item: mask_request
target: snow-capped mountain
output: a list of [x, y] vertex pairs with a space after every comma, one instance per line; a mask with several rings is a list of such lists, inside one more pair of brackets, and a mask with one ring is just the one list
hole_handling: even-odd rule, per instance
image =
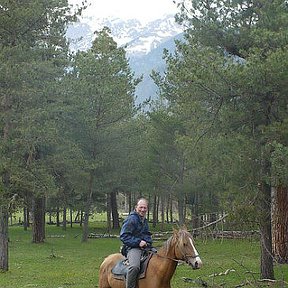
[[148, 23], [143, 24], [137, 19], [122, 20], [118, 18], [107, 19], [95, 19], [92, 17], [87, 17], [76, 23], [68, 28], [67, 35], [71, 42], [71, 50], [86, 50], [90, 47], [95, 36], [93, 32], [101, 30], [105, 26], [109, 27], [113, 38], [118, 44], [120, 46], [126, 45], [126, 50], [128, 55], [135, 54], [141, 54], [143, 55], [148, 53], [152, 50], [156, 48], [162, 43], [172, 38], [176, 35], [182, 32], [181, 27], [175, 23], [174, 15], [166, 15], [164, 18], [155, 20]]
[[70, 47], [72, 51], [82, 50], [86, 50], [90, 48], [95, 36], [94, 32], [102, 30], [104, 26], [109, 27], [111, 31], [111, 35], [118, 45], [125, 47], [130, 65], [136, 76], [143, 74], [144, 78], [137, 91], [139, 101], [141, 102], [147, 98], [155, 98], [155, 86], [153, 89], [153, 83], [149, 76], [152, 70], [163, 71], [164, 67], [162, 56], [162, 52], [165, 47], [169, 50], [174, 49], [174, 38], [182, 34], [183, 30], [174, 20], [174, 15], [167, 15], [162, 18], [144, 24], [136, 19], [123, 20], [118, 18], [100, 19], [96, 19], [92, 17], [81, 18], [81, 22], [76, 23], [69, 27], [67, 32], [67, 36], [70, 42]]

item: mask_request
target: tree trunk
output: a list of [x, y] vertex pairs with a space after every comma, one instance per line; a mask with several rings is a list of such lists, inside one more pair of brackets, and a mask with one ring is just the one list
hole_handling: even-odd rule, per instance
[[57, 207], [56, 210], [56, 226], [59, 227], [60, 225], [60, 214], [59, 207]]
[[24, 231], [27, 231], [27, 229], [29, 226], [29, 211], [27, 207], [24, 207], [23, 212], [23, 223]]
[[110, 233], [111, 231], [111, 203], [110, 196], [111, 195], [107, 194], [106, 203], [107, 201], [107, 215], [106, 213], [107, 219], [107, 232]]
[[0, 208], [0, 270], [4, 271], [8, 271], [8, 208], [3, 205], [1, 205]]
[[63, 208], [63, 219], [62, 228], [65, 232], [66, 231], [67, 223], [67, 210], [65, 205]]
[[158, 222], [159, 224], [159, 212], [160, 198], [158, 195], [156, 198], [157, 203], [156, 210], [156, 226]]
[[83, 220], [82, 241], [83, 242], [87, 242], [88, 240], [88, 232], [89, 234], [88, 229], [89, 217], [90, 207], [90, 203], [88, 203], [88, 200], [85, 205], [85, 208]]
[[194, 229], [200, 227], [199, 220], [198, 209], [199, 203], [197, 195], [198, 196], [197, 192], [196, 191], [195, 194], [194, 194], [191, 206], [191, 221], [192, 229]]
[[74, 219], [75, 224], [76, 223], [79, 222], [80, 224], [80, 219], [81, 211], [78, 210], [76, 215]]
[[117, 196], [116, 190], [113, 190], [110, 195], [111, 211], [112, 215], [113, 227], [114, 229], [118, 229], [120, 227], [119, 220], [119, 216], [117, 204], [117, 200], [116, 196]]
[[70, 228], [74, 227], [73, 226], [73, 211], [71, 207], [70, 209]]
[[31, 195], [29, 198], [28, 193], [26, 193], [24, 197], [24, 209], [23, 213], [24, 221], [23, 226], [24, 224], [24, 229], [26, 232], [29, 226], [30, 228], [30, 210], [32, 205], [31, 202]]
[[271, 186], [264, 182], [260, 186], [260, 193], [261, 193], [259, 201], [260, 221], [260, 229], [261, 263], [261, 278], [266, 279], [274, 279], [273, 259], [272, 250], [272, 244], [271, 221]]
[[[217, 220], [216, 213], [211, 213], [209, 216], [210, 220], [209, 218], [209, 223], [217, 222], [215, 221]], [[216, 227], [216, 223], [211, 226], [213, 230], [214, 229], [216, 228]]]
[[128, 212], [132, 211], [133, 207], [132, 206], [132, 196], [130, 191], [128, 194]]
[[170, 223], [169, 215], [170, 201], [170, 195], [168, 195], [166, 202], [166, 212], [165, 210], [166, 216], [166, 222], [169, 223]]
[[[8, 219], [9, 215], [8, 212], [8, 208], [2, 201], [5, 199], [0, 199], [1, 202], [0, 207], [0, 270], [4, 271], [8, 271], [9, 264], [8, 253]], [[11, 109], [11, 98], [9, 94], [4, 92], [4, 98], [1, 102], [1, 112], [3, 112], [2, 121], [4, 120], [4, 126], [1, 132], [4, 141], [0, 144], [9, 146], [8, 142], [10, 131], [11, 126], [9, 114]], [[6, 191], [10, 190], [9, 189], [10, 183], [10, 172], [4, 169], [2, 172], [2, 183]]]
[[157, 222], [157, 196], [155, 192], [153, 199], [153, 226], [155, 229]]
[[173, 223], [173, 199], [171, 195], [170, 197], [169, 206], [169, 210], [170, 214], [169, 212], [170, 216], [170, 223]]
[[80, 222], [80, 227], [84, 226], [83, 225], [83, 214], [84, 214], [82, 210], [80, 212], [80, 220], [79, 224]]
[[274, 256], [278, 263], [288, 263], [288, 212], [287, 214], [288, 208], [288, 187], [283, 186], [279, 186], [274, 189], [273, 207], [272, 212], [273, 244], [273, 248]]
[[163, 194], [161, 196], [161, 227], [162, 231], [164, 230], [165, 216], [165, 198]]
[[48, 221], [49, 225], [52, 225], [52, 212], [50, 208], [48, 213], [49, 217], [49, 223]]
[[89, 230], [88, 232], [89, 216], [92, 199], [93, 189], [93, 182], [94, 178], [93, 171], [90, 172], [90, 177], [88, 185], [88, 193], [86, 201], [85, 206], [83, 225], [82, 242], [87, 242], [88, 240], [88, 236]]
[[185, 220], [184, 213], [184, 199], [183, 194], [179, 191], [178, 205], [178, 209], [179, 225], [181, 226], [183, 225]]
[[32, 234], [32, 243], [43, 243], [45, 239], [45, 198], [44, 196], [40, 196], [33, 199], [32, 213], [33, 217]]
[[[152, 205], [151, 199], [151, 195], [149, 192], [148, 199], [149, 206], [148, 207], [148, 211], [146, 215], [146, 217], [149, 223], [150, 219], [150, 214], [152, 207], [151, 209]], [[135, 207], [134, 208], [135, 210]]]
[[180, 226], [184, 225], [185, 221], [185, 203], [184, 184], [184, 169], [185, 171], [184, 164], [184, 160], [182, 157], [182, 161], [181, 168], [179, 178], [180, 180], [178, 194], [178, 210], [179, 224]]
[[261, 210], [262, 212], [260, 218], [260, 234], [261, 240], [260, 238], [261, 244], [261, 277], [264, 279], [274, 279], [273, 260], [272, 249], [272, 245], [271, 222], [271, 217], [270, 210], [271, 208], [269, 200], [270, 196], [270, 185], [262, 184], [269, 187], [262, 187], [262, 191], [264, 198], [266, 195], [266, 200], [263, 200], [260, 206], [262, 207]]

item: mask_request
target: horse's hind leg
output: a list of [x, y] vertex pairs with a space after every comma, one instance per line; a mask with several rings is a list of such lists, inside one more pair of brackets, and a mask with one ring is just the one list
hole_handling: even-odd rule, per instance
[[103, 268], [102, 264], [100, 267], [99, 273], [99, 277], [98, 286], [100, 288], [111, 288], [111, 287], [108, 281], [108, 276], [107, 269]]
[[99, 278], [98, 287], [101, 288], [111, 288], [110, 284], [108, 283], [107, 278], [105, 280], [101, 275]]
[[119, 260], [124, 258], [120, 253], [116, 253], [110, 255], [104, 259], [104, 260], [100, 266], [99, 271], [99, 276], [98, 287], [101, 288], [125, 288], [125, 284], [124, 286], [120, 283], [124, 281], [119, 281], [118, 279], [119, 283], [114, 281], [113, 276], [111, 272], [112, 269]]

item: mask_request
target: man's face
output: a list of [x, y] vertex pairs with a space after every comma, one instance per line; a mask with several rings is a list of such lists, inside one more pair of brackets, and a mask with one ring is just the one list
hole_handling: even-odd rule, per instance
[[137, 203], [136, 207], [136, 211], [141, 217], [145, 217], [146, 213], [148, 209], [148, 205], [146, 201], [142, 200], [141, 200]]

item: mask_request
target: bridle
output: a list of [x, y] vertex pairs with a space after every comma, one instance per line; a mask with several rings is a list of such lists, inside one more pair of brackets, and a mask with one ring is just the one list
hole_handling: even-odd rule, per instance
[[[150, 254], [155, 255], [158, 257], [172, 261], [178, 263], [182, 262], [186, 263], [194, 268], [193, 264], [191, 262], [191, 258], [194, 259], [201, 256], [197, 253], [196, 255], [190, 255], [185, 253], [184, 251], [185, 247], [184, 248], [183, 240], [181, 240], [182, 244], [180, 247], [174, 242], [179, 243], [178, 232], [175, 240], [174, 236], [173, 236], [167, 240], [165, 247], [166, 251], [168, 251], [168, 247], [170, 247], [174, 249], [174, 253], [175, 257], [179, 252], [181, 256], [181, 259], [177, 259], [166, 255], [159, 255], [156, 250], [155, 252], [153, 249], [145, 250]], [[197, 251], [194, 246], [192, 237], [188, 234], [187, 236], [187, 231], [183, 231], [180, 235], [181, 239], [182, 239], [183, 235], [183, 232], [186, 237], [188, 236], [189, 239], [193, 248], [194, 252], [198, 252]], [[176, 249], [177, 245], [179, 250], [177, 254]], [[170, 244], [173, 240], [174, 244]], [[195, 264], [197, 265], [197, 261], [196, 260]], [[173, 245], [172, 247], [169, 245]]]
[[183, 254], [186, 263], [189, 264], [189, 259], [188, 258], [196, 259], [197, 257], [201, 257], [199, 256], [201, 255], [197, 254], [193, 256], [191, 255], [186, 255], [184, 256]]
[[164, 256], [160, 255], [156, 252], [149, 251], [151, 252], [150, 253], [154, 254], [152, 255], [156, 255], [156, 256], [161, 258], [170, 260], [178, 263], [183, 261], [181, 260], [167, 256]]
[[187, 258], [197, 259], [195, 258], [200, 257], [200, 255], [199, 254], [193, 255], [186, 255], [183, 253], [182, 252], [182, 256], [184, 260], [173, 258], [172, 257], [159, 255], [157, 252], [153, 251], [150, 250], [149, 253], [150, 253], [157, 256], [158, 257], [165, 259], [167, 259], [177, 263], [185, 262], [185, 263], [189, 264], [189, 259]]

